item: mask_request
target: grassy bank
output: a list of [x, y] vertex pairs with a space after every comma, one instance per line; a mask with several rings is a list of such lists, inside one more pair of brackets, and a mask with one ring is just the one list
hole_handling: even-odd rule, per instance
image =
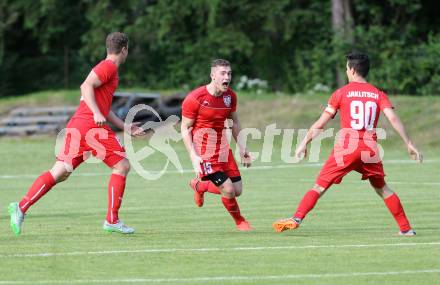
[[[276, 123], [277, 128], [308, 128], [319, 116], [321, 111], [325, 108], [329, 94], [301, 94], [291, 95], [287, 94], [267, 93], [258, 95], [251, 92], [239, 92], [239, 112], [243, 127], [252, 127], [264, 131], [267, 126]], [[409, 133], [415, 142], [423, 148], [434, 148], [440, 146], [438, 135], [440, 131], [440, 97], [390, 96], [396, 110], [407, 127]], [[0, 114], [5, 115], [10, 110], [16, 107], [25, 106], [77, 105], [79, 101], [79, 90], [69, 90], [65, 91], [49, 91], [34, 93], [18, 97], [12, 97], [0, 99]], [[387, 132], [387, 140], [383, 143], [392, 145], [401, 144], [397, 134], [390, 129], [390, 125], [382, 118], [379, 126], [385, 128]], [[337, 117], [328, 125], [337, 129], [339, 124], [339, 118]], [[176, 91], [161, 91], [160, 94], [172, 94]], [[148, 91], [144, 90], [132, 89], [131, 91]]]

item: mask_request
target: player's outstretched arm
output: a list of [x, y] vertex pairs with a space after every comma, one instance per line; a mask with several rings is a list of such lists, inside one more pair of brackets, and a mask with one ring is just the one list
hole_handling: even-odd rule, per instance
[[392, 126], [400, 136], [406, 145], [409, 154], [412, 159], [422, 163], [423, 160], [423, 156], [421, 152], [415, 147], [409, 138], [406, 131], [404, 126], [397, 114], [396, 114], [392, 108], [386, 108], [382, 111]]
[[86, 104], [94, 114], [94, 122], [99, 126], [105, 125], [106, 119], [102, 114], [99, 109], [97, 105], [94, 92], [94, 88], [96, 88], [102, 85], [102, 83], [99, 79], [96, 73], [92, 70], [87, 77], [80, 87], [81, 91], [82, 98], [83, 98]]
[[195, 120], [182, 116], [181, 129], [181, 133], [184, 143], [185, 146], [190, 156], [190, 158], [192, 162], [194, 170], [197, 174], [201, 172], [201, 166], [202, 160], [197, 154], [194, 149], [193, 140], [192, 133], [191, 135], [191, 130]]
[[145, 131], [140, 127], [138, 125], [142, 123], [138, 122], [134, 122], [130, 124], [125, 124], [123, 120], [118, 117], [111, 109], [107, 117], [107, 121], [109, 122], [118, 128], [123, 130], [127, 133], [132, 136], [139, 137], [145, 135]]
[[124, 129], [124, 123], [111, 109], [107, 117], [107, 121], [115, 126], [120, 129]]
[[238, 139], [239, 134], [241, 130], [241, 125], [238, 116], [237, 112], [232, 112], [229, 116], [230, 120], [231, 118], [233, 122], [232, 129], [232, 135], [235, 141], [236, 141], [240, 151], [241, 161], [242, 165], [246, 167], [250, 167], [252, 159], [250, 155], [245, 146], [240, 143]]
[[330, 114], [329, 110], [326, 109], [321, 115], [319, 119], [310, 127], [305, 137], [302, 141], [297, 147], [295, 151], [295, 157], [298, 159], [302, 159], [302, 158], [307, 156], [307, 146], [322, 130], [331, 119], [336, 112], [335, 110], [333, 114]]

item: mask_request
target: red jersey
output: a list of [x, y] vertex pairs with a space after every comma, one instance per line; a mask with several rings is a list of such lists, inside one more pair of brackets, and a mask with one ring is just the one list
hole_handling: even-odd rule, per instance
[[[367, 131], [374, 131], [377, 125], [380, 113], [382, 111], [386, 108], [393, 108], [393, 107], [386, 94], [374, 86], [368, 83], [350, 82], [333, 93], [328, 102], [329, 108], [340, 112], [340, 120], [341, 128], [356, 130], [359, 134], [359, 138], [363, 138], [364, 133]], [[375, 134], [372, 139], [376, 139]]]
[[194, 120], [192, 132], [195, 151], [205, 160], [215, 161], [219, 159], [220, 153], [224, 153], [226, 162], [228, 154], [229, 147], [224, 130], [226, 121], [229, 117], [231, 113], [236, 111], [237, 101], [236, 94], [230, 89], [218, 97], [210, 94], [205, 86], [201, 86], [188, 94], [182, 104], [182, 115], [187, 118]]
[[[95, 66], [92, 70], [95, 72], [102, 84], [102, 85], [94, 89], [96, 103], [103, 116], [107, 117], [110, 111], [113, 97], [113, 95], [118, 86], [119, 77], [118, 74], [118, 69], [116, 65], [113, 61], [109, 60], [103, 60]], [[82, 98], [81, 99], [80, 104], [73, 117], [76, 118], [90, 119], [93, 120], [93, 113]]]

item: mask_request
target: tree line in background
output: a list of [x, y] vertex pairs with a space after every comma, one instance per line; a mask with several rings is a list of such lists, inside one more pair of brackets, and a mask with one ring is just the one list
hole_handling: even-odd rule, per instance
[[142, 86], [154, 89], [192, 87], [208, 81], [210, 60], [214, 58], [226, 58], [232, 62], [236, 85], [240, 75], [265, 80], [269, 89], [290, 92], [302, 92], [315, 89], [333, 89], [344, 82], [345, 54], [354, 49], [366, 52], [371, 56], [372, 66], [369, 80], [390, 93], [423, 95], [440, 93], [440, 18], [437, 14], [436, 1], [408, 0], [241, 0], [231, 1], [209, 0], [128, 0], [124, 1], [108, 0], [0, 0], [0, 96], [20, 94], [43, 89], [77, 88], [92, 66], [105, 56], [104, 40], [107, 33], [118, 30], [127, 33], [130, 38], [129, 58], [121, 73], [121, 87]]

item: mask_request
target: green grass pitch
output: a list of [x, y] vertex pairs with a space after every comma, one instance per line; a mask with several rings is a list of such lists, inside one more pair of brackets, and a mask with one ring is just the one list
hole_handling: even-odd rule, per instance
[[[256, 168], [243, 171], [244, 195], [238, 199], [242, 212], [255, 228], [253, 232], [245, 233], [237, 232], [231, 219], [222, 206], [218, 195], [207, 194], [204, 208], [195, 207], [187, 182], [192, 176], [191, 172], [178, 173], [171, 165], [170, 171], [157, 181], [146, 181], [134, 172], [130, 173], [120, 216], [123, 221], [137, 230], [134, 235], [126, 236], [105, 233], [101, 227], [106, 214], [107, 194], [106, 186], [110, 171], [103, 165], [83, 164], [68, 181], [58, 185], [29, 211], [24, 224], [24, 231], [21, 236], [14, 236], [9, 227], [7, 204], [22, 197], [34, 178], [52, 165], [54, 138], [42, 138], [33, 139], [2, 139], [0, 151], [2, 162], [0, 166], [0, 284], [327, 284], [439, 284], [440, 276], [440, 193], [440, 155], [434, 151], [427, 156], [427, 163], [420, 165], [410, 162], [403, 150], [392, 150], [385, 148], [385, 168], [389, 185], [399, 194], [409, 218], [418, 234], [415, 238], [396, 237], [397, 226], [381, 200], [366, 182], [360, 181], [358, 173], [351, 174], [344, 179], [343, 184], [331, 188], [304, 222], [299, 230], [276, 234], [271, 227], [272, 221], [291, 215], [303, 194], [311, 187], [320, 166], [304, 162], [298, 165], [285, 165], [274, 155], [273, 163], [256, 163]], [[163, 157], [159, 154], [144, 162], [144, 166], [153, 169], [162, 167]], [[185, 169], [190, 168], [187, 157], [181, 145], [176, 149]], [[328, 154], [328, 150], [321, 153], [321, 161]]]

